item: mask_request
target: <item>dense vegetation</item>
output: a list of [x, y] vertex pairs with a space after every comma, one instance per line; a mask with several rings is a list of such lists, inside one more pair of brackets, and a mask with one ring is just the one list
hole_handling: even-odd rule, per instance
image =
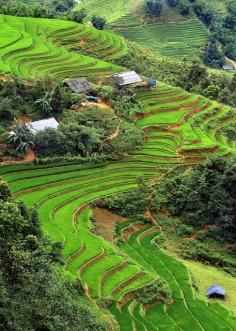
[[134, 126], [133, 124], [118, 118], [108, 110], [101, 110], [95, 106], [90, 106], [82, 111], [67, 113], [65, 120], [65, 124], [62, 123], [57, 130], [47, 129], [38, 133], [32, 137], [36, 151], [38, 156], [65, 156], [65, 155], [81, 157], [81, 158], [92, 157], [94, 163], [96, 160], [96, 156], [102, 156], [103, 161], [105, 160], [118, 159], [125, 155], [130, 150], [142, 145], [144, 139], [142, 131]]
[[35, 208], [27, 209], [23, 203], [19, 203], [12, 200], [10, 192], [4, 182], [0, 182], [0, 240], [1, 244], [0, 259], [0, 291], [1, 295], [0, 306], [0, 326], [3, 331], [38, 330], [101, 330], [105, 330], [105, 326], [97, 322], [94, 314], [91, 309], [85, 306], [84, 301], [80, 299], [83, 295], [83, 290], [79, 282], [72, 284], [62, 279], [55, 264], [64, 264], [61, 254], [60, 253], [62, 246], [60, 243], [52, 243], [48, 238], [43, 236], [41, 231], [37, 212]]
[[236, 203], [235, 196], [236, 182], [235, 184], [236, 175], [235, 158], [231, 159], [224, 159], [217, 158], [209, 160], [205, 163], [184, 174], [178, 174], [169, 178], [167, 176], [160, 186], [158, 186], [158, 193], [160, 203], [159, 208], [167, 209], [175, 216], [180, 216], [183, 221], [188, 225], [196, 227], [203, 227], [208, 224], [212, 224], [216, 225], [216, 236], [219, 240], [223, 240], [235, 242], [236, 238], [236, 233], [235, 228], [236, 224], [235, 213]]
[[224, 55], [234, 60], [236, 59], [235, 39], [236, 17], [236, 6], [234, 2], [230, 2], [226, 4], [225, 8], [225, 12], [220, 12], [215, 8], [213, 4], [200, 0], [192, 0], [194, 10], [200, 19], [209, 27], [210, 33], [210, 40], [208, 45], [205, 51], [204, 60], [205, 64], [216, 68], [220, 68], [224, 62]]

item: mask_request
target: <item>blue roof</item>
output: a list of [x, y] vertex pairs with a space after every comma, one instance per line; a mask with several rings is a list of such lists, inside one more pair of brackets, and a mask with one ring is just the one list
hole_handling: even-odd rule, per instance
[[209, 288], [208, 289], [206, 293], [206, 294], [208, 297], [214, 294], [216, 294], [220, 295], [225, 296], [225, 290], [219, 286], [218, 285], [214, 285]]

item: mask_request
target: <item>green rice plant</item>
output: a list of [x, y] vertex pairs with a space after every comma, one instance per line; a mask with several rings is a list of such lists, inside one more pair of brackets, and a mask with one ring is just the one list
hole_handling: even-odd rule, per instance
[[[1, 25], [7, 33], [3, 34], [0, 44], [0, 68], [2, 73], [12, 73], [17, 76], [21, 76], [28, 79], [43, 77], [47, 75], [51, 75], [60, 80], [76, 76], [95, 76], [103, 74], [111, 74], [122, 69], [118, 66], [102, 60], [111, 59], [122, 56], [126, 54], [126, 46], [123, 38], [106, 31], [101, 31], [72, 22], [56, 20], [16, 17], [5, 15], [3, 20], [1, 20]], [[69, 50], [69, 42], [66, 42], [72, 38], [77, 38], [79, 44], [83, 40], [83, 47], [86, 52], [92, 49], [97, 52], [97, 59], [85, 55], [81, 55]], [[62, 44], [67, 43], [67, 46]]]

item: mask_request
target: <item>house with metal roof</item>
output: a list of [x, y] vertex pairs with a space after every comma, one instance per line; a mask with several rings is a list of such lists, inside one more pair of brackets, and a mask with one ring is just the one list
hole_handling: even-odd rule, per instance
[[50, 119], [45, 119], [32, 122], [30, 122], [25, 124], [28, 129], [34, 134], [35, 134], [40, 131], [42, 131], [48, 128], [55, 129], [57, 129], [59, 125], [55, 118], [48, 118]]
[[224, 289], [217, 285], [214, 285], [209, 288], [208, 289], [206, 293], [206, 296], [209, 298], [225, 298], [226, 294]]
[[232, 71], [236, 70], [236, 68], [230, 65], [225, 65], [221, 68], [223, 68], [223, 70], [228, 71]]
[[115, 83], [117, 85], [121, 87], [125, 86], [142, 82], [142, 80], [140, 76], [134, 71], [127, 71], [129, 72], [125, 72], [117, 74], [116, 74], [112, 76]]
[[83, 93], [88, 94], [91, 90], [89, 81], [85, 78], [77, 78], [69, 81], [67, 81], [65, 82], [68, 87], [70, 87], [73, 92], [78, 94]]

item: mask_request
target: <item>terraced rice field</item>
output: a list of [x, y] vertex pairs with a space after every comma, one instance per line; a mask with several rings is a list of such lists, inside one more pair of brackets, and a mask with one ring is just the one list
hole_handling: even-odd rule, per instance
[[188, 93], [179, 88], [168, 87], [164, 85], [151, 91], [143, 91], [137, 94], [137, 100], [141, 103], [143, 111], [139, 114], [136, 114], [136, 122], [146, 133], [146, 142], [143, 148], [132, 152], [132, 154], [138, 161], [141, 156], [154, 159], [169, 158], [169, 162], [175, 163], [182, 162], [197, 162], [205, 159], [210, 155], [214, 153], [225, 155], [235, 152], [235, 143], [226, 139], [220, 132], [222, 128], [235, 123], [236, 117], [235, 111], [231, 113], [229, 107], [221, 105], [209, 100], [204, 97]]
[[206, 42], [208, 37], [208, 33], [206, 28], [196, 17], [188, 20], [184, 20], [177, 22], [168, 22], [146, 23], [144, 19], [139, 18], [133, 14], [129, 14], [118, 19], [113, 23], [109, 25], [109, 28], [129, 40], [136, 42], [157, 52], [162, 55], [175, 58], [175, 59], [182, 60], [185, 56], [189, 61], [199, 56], [200, 48], [203, 47]]
[[160, 234], [159, 230], [154, 226], [151, 228], [135, 232], [129, 237], [128, 241], [122, 243], [120, 247], [126, 254], [136, 261], [152, 274], [161, 275], [167, 281], [171, 288], [173, 301], [166, 305], [158, 303], [151, 305], [144, 305], [139, 303], [134, 297], [130, 296], [123, 300], [122, 304], [114, 302], [110, 309], [119, 322], [121, 329], [129, 331], [134, 329], [151, 331], [182, 330], [203, 330], [207, 331], [216, 330], [234, 330], [236, 326], [236, 319], [230, 317], [227, 311], [220, 304], [210, 304], [193, 298], [193, 294], [191, 286], [190, 277], [188, 271], [184, 265], [172, 257], [165, 254], [162, 250], [155, 248], [152, 244], [152, 240]]
[[[228, 113], [228, 108], [199, 96], [187, 93], [179, 88], [160, 84], [156, 89], [138, 91], [136, 97], [142, 106], [142, 112], [136, 114], [135, 121], [146, 132], [146, 140], [142, 149], [131, 152], [125, 159], [108, 164], [98, 165], [61, 164], [36, 166], [28, 165], [0, 167], [0, 176], [7, 181], [15, 198], [30, 207], [37, 204], [43, 231], [50, 236], [53, 241], [60, 241], [64, 243], [63, 255], [65, 260], [64, 273], [67, 278], [73, 280], [79, 277], [93, 299], [108, 298], [113, 301], [109, 311], [119, 320], [120, 330], [164, 331], [168, 330], [197, 331], [232, 331], [236, 329], [236, 321], [220, 304], [208, 304], [193, 297], [190, 278], [186, 266], [152, 245], [152, 239], [160, 234], [156, 225], [143, 226], [132, 220], [119, 225], [117, 234], [125, 239], [124, 243], [117, 246], [94, 234], [91, 226], [89, 202], [101, 197], [137, 187], [137, 177], [142, 175], [146, 181], [156, 181], [177, 164], [193, 164], [205, 159], [210, 155], [235, 153], [235, 145], [220, 134], [220, 128], [235, 123], [236, 113]], [[139, 304], [132, 295], [132, 291], [154, 281], [158, 274], [163, 276], [171, 288], [173, 301], [166, 305], [156, 303], [152, 307]]]
[[[72, 22], [61, 20], [38, 19], [32, 18], [15, 17], [6, 15], [0, 15], [0, 73], [11, 74], [29, 79], [43, 77], [49, 75], [58, 80], [82, 76], [100, 76], [119, 72], [121, 68], [103, 60], [109, 60], [123, 56], [126, 52], [126, 46], [123, 38], [115, 35], [109, 32], [100, 31], [90, 27]], [[97, 58], [82, 55], [69, 50], [73, 45], [80, 45], [83, 50], [91, 50], [96, 54]]]
[[76, 9], [78, 9], [85, 8], [87, 12], [88, 15], [86, 19], [89, 21], [93, 15], [104, 17], [106, 18], [107, 22], [111, 22], [135, 10], [138, 5], [143, 3], [143, 0], [108, 0], [110, 1], [104, 0], [83, 0], [82, 2], [77, 5]]

